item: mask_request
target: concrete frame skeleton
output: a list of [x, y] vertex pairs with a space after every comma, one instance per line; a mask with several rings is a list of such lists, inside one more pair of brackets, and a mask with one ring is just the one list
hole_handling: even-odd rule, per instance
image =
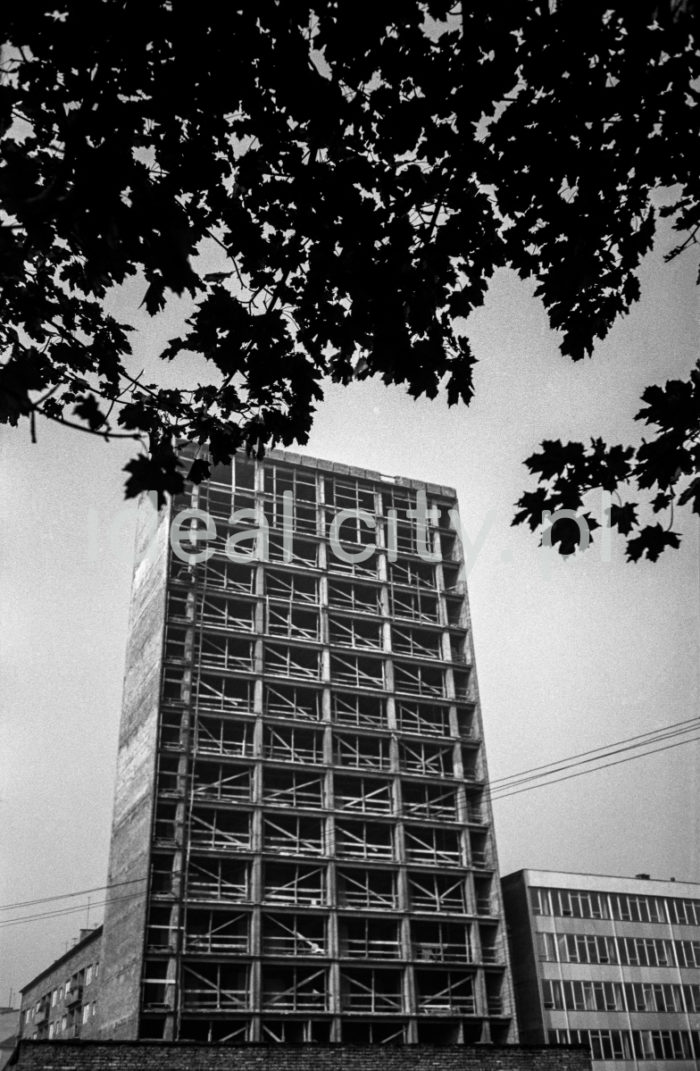
[[512, 1005], [456, 503], [453, 491], [273, 452], [260, 463], [242, 459], [174, 502], [158, 519], [155, 541], [152, 518], [143, 518], [136, 569], [109, 880], [137, 875], [145, 879], [144, 899], [125, 916], [116, 902], [106, 913], [103, 1029], [108, 1036], [231, 1041], [417, 1041], [435, 1036], [430, 1019], [439, 1014], [443, 1039], [462, 1043], [513, 1040]]

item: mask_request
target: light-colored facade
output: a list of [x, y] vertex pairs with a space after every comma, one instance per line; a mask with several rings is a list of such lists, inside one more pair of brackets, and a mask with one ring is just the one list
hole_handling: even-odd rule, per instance
[[584, 1043], [590, 1046], [595, 1068], [692, 1070], [700, 1066], [700, 884], [653, 880], [644, 875], [632, 878], [522, 870], [504, 877], [502, 885], [508, 930], [519, 1031], [524, 1043]]
[[[106, 909], [101, 1028], [104, 1037], [244, 1042], [256, 1041], [502, 1043], [515, 1040], [511, 990], [463, 565], [452, 489], [273, 451], [263, 460], [216, 467], [208, 484], [190, 488], [154, 521], [145, 509], [139, 531], [121, 731], [109, 883], [133, 882], [128, 899], [115, 894]], [[172, 550], [172, 524], [183, 509], [196, 510], [184, 523], [198, 527], [197, 563]], [[432, 519], [423, 535], [415, 511], [422, 495]]]
[[82, 929], [78, 940], [69, 950], [49, 965], [21, 990], [21, 1004], [19, 1016], [19, 1038], [35, 1040], [67, 1040], [79, 1038], [95, 1038], [101, 960], [102, 926], [91, 929]]

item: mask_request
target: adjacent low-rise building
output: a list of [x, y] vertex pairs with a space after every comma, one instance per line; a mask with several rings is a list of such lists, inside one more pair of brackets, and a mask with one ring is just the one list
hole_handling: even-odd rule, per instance
[[646, 875], [627, 878], [522, 869], [505, 877], [502, 884], [509, 939], [519, 1034], [525, 1044], [589, 1044], [595, 1067], [672, 1069], [682, 1071], [698, 1068], [700, 1059], [700, 884], [653, 880]]
[[2, 1006], [0, 1009], [0, 1071], [5, 1067], [11, 1056], [17, 1043], [18, 1037], [19, 1010], [11, 1006]]
[[19, 1038], [38, 1040], [61, 1040], [96, 1037], [95, 1030], [99, 984], [102, 937], [102, 925], [92, 929], [81, 929], [78, 941], [71, 948], [42, 971], [21, 990], [21, 1006], [19, 1020]]

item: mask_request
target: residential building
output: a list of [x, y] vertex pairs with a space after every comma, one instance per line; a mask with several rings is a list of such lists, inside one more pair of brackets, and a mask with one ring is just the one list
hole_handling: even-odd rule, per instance
[[114, 890], [106, 908], [99, 1028], [107, 1038], [255, 1042], [259, 1041], [505, 1043], [515, 1039], [502, 909], [455, 492], [448, 488], [271, 450], [262, 462], [239, 457], [156, 513], [143, 502], [137, 540], [109, 875]]
[[521, 1038], [525, 1043], [589, 1044], [595, 1067], [674, 1069], [680, 1071], [697, 1067], [700, 1060], [700, 884], [655, 880], [641, 874], [633, 878], [522, 870], [504, 877], [502, 884], [508, 930], [518, 1024]]
[[60, 1040], [97, 1037], [95, 1030], [100, 974], [102, 926], [92, 929], [82, 929], [78, 940], [72, 947], [43, 970], [22, 989], [19, 1019], [19, 1038], [38, 1040]]

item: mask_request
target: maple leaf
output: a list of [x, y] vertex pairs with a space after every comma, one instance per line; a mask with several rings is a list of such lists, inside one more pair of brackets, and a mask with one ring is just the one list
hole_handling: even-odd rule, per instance
[[[681, 255], [700, 220], [700, 180], [694, 163], [698, 124], [697, 4], [543, 4], [534, 0], [468, 5], [446, 19], [449, 4], [428, 5], [441, 34], [425, 33], [425, 2], [406, 0], [397, 22], [395, 1], [375, 0], [370, 18], [359, 19], [352, 5], [319, 5], [310, 35], [307, 9], [292, 4], [281, 19], [278, 5], [196, 5], [176, 20], [169, 4], [152, 4], [148, 14], [101, 3], [101, 19], [85, 22], [80, 5], [62, 5], [60, 21], [33, 17], [30, 5], [5, 5], [3, 42], [14, 57], [12, 79], [0, 87], [1, 225], [0, 421], [14, 425], [41, 414], [60, 422], [75, 413], [95, 436], [147, 433], [155, 449], [149, 463], [140, 455], [126, 485], [130, 495], [150, 479], [161, 494], [178, 482], [161, 445], [185, 436], [217, 463], [240, 449], [307, 441], [324, 379], [346, 384], [374, 376], [419, 398], [445, 393], [448, 404], [469, 404], [475, 391], [474, 358], [456, 320], [480, 313], [492, 279], [505, 267], [531, 282], [566, 355], [581, 361], [640, 297], [639, 269], [654, 240], [657, 216], [648, 191], [673, 186], [678, 194], [661, 211], [680, 239], [666, 259]], [[525, 464], [542, 489], [522, 495], [515, 521], [537, 530], [543, 510], [582, 509], [589, 490], [635, 483], [641, 503], [698, 507], [700, 363], [688, 378], [646, 388], [638, 417], [653, 431], [639, 449], [592, 438], [589, 445], [546, 437]], [[177, 388], [143, 383], [128, 365], [130, 319], [161, 314], [171, 303], [184, 326], [152, 355], [166, 361], [182, 358]], [[640, 528], [632, 502], [611, 515], [624, 537]], [[193, 353], [205, 364], [204, 383], [185, 381]], [[524, 353], [517, 369], [526, 392], [531, 373]], [[30, 117], [31, 137], [15, 129], [15, 115]], [[205, 478], [205, 457], [190, 477]]]
[[685, 490], [681, 494], [678, 499], [678, 503], [682, 506], [689, 502], [692, 502], [692, 511], [700, 514], [700, 476], [693, 478], [693, 479]]
[[516, 525], [526, 521], [533, 532], [543, 523], [543, 512], [553, 510], [553, 504], [549, 498], [546, 489], [538, 488], [534, 491], [524, 493], [515, 505], [521, 507], [520, 512], [515, 514], [511, 524]]
[[193, 461], [186, 478], [192, 483], [197, 484], [209, 478], [211, 470], [210, 464], [206, 459], [198, 458]]
[[621, 535], [627, 535], [633, 530], [637, 523], [637, 506], [633, 503], [628, 502], [621, 505], [612, 504], [609, 511], [610, 524], [617, 527]]
[[654, 512], [658, 512], [668, 507], [673, 502], [673, 494], [661, 492], [652, 499], [651, 505]]
[[549, 480], [561, 474], [569, 463], [569, 451], [560, 440], [546, 440], [541, 443], [540, 451], [527, 458], [525, 463], [532, 473], [537, 473], [545, 480]]
[[181, 492], [184, 486], [184, 481], [177, 458], [174, 454], [167, 452], [148, 456], [141, 454], [124, 465], [124, 471], [130, 473], [125, 486], [127, 498], [135, 497], [145, 491], [157, 491], [158, 508], [166, 503], [168, 494], [172, 496]]
[[77, 416], [86, 421], [90, 429], [94, 431], [101, 427], [105, 421], [104, 415], [101, 411], [94, 395], [90, 394], [86, 394], [75, 406], [73, 411]]
[[675, 532], [665, 530], [660, 524], [644, 526], [638, 535], [627, 541], [627, 559], [635, 563], [645, 557], [652, 562], [656, 561], [664, 550], [668, 547], [676, 548], [680, 547], [680, 536]]

